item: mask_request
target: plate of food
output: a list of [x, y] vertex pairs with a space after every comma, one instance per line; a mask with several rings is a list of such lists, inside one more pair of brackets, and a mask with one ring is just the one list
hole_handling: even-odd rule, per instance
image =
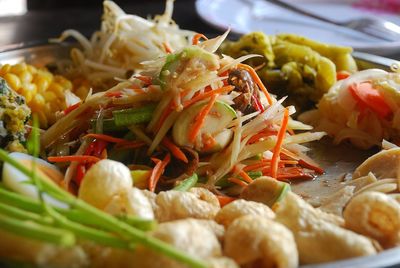
[[127, 14], [112, 1], [104, 1], [104, 11], [100, 29], [89, 38], [70, 28], [48, 43], [0, 52], [0, 156], [2, 169], [0, 187], [0, 262], [3, 267], [303, 267], [389, 267], [400, 263], [399, 232], [400, 221], [399, 164], [399, 93], [400, 75], [395, 61], [377, 56], [353, 52], [351, 47], [322, 43], [296, 35], [268, 35], [258, 32], [248, 34], [235, 41], [226, 40], [228, 32], [209, 40], [204, 34], [181, 29], [172, 20], [173, 1], [167, 1], [165, 13], [149, 19]]
[[[389, 41], [378, 39], [351, 29], [323, 22], [304, 16], [297, 14], [264, 0], [196, 0], [196, 11], [203, 20], [203, 21], [222, 30], [231, 29], [233, 33], [246, 34], [253, 31], [262, 31], [268, 34], [294, 33], [300, 35], [323, 42], [329, 43], [333, 43], [346, 46], [350, 46], [357, 50], [380, 55], [392, 55], [396, 54], [400, 46], [400, 41]], [[364, 18], [376, 18], [377, 16], [390, 22], [400, 25], [400, 18], [398, 15], [398, 4], [393, 1], [381, 1], [377, 6], [375, 1], [353, 1], [349, 0], [333, 1], [320, 1], [312, 0], [292, 1], [288, 0], [287, 2], [308, 12], [318, 15], [322, 15], [328, 19], [338, 22], [345, 22], [351, 19]]]

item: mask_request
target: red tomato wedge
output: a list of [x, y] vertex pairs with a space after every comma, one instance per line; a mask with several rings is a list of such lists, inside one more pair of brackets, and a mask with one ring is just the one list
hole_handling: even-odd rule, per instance
[[372, 84], [368, 82], [364, 82], [357, 84], [355, 83], [349, 86], [349, 90], [353, 97], [363, 106], [373, 111], [383, 118], [385, 118], [391, 115], [392, 111], [387, 103], [386, 103], [384, 98], [377, 89], [373, 88]]

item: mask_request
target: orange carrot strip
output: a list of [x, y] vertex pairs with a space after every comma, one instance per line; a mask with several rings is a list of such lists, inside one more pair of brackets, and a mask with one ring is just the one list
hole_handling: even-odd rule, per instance
[[149, 76], [139, 75], [134, 77], [139, 80], [140, 80], [146, 84], [151, 85], [152, 83], [152, 78]]
[[94, 156], [86, 155], [71, 155], [69, 156], [51, 156], [47, 158], [48, 161], [57, 163], [60, 162], [97, 162], [101, 160], [100, 158]]
[[149, 179], [149, 190], [152, 192], [154, 192], [157, 184], [166, 167], [170, 161], [170, 154], [167, 154], [163, 160], [162, 161], [156, 158], [151, 158], [156, 164], [152, 171], [150, 176]]
[[90, 133], [85, 136], [85, 137], [89, 137], [105, 141], [113, 143], [125, 143], [130, 141], [124, 140], [126, 139], [116, 138], [109, 135], [103, 134]]
[[123, 93], [120, 91], [112, 91], [114, 92], [109, 92], [105, 93], [105, 96], [110, 98], [115, 97], [115, 98], [119, 98], [121, 97]]
[[212, 96], [218, 94], [226, 93], [232, 91], [234, 88], [234, 86], [225, 86], [220, 88], [206, 92], [195, 97], [191, 99], [186, 101], [183, 103], [183, 107], [185, 108], [193, 104], [194, 103], [204, 99]]
[[173, 52], [172, 48], [170, 46], [167, 42], [163, 42], [162, 44], [164, 49], [167, 54], [169, 54]]
[[294, 153], [284, 148], [282, 148], [281, 151], [282, 154], [288, 158], [290, 158], [297, 161], [300, 160], [300, 157]]
[[248, 185], [247, 183], [237, 178], [231, 177], [232, 178], [228, 178], [228, 182], [229, 181], [236, 184], [240, 186], [247, 187]]
[[232, 202], [237, 199], [232, 197], [219, 195], [216, 195], [217, 198], [219, 202], [221, 207], [223, 207], [231, 202]]
[[256, 142], [260, 140], [262, 138], [264, 138], [272, 135], [276, 135], [277, 132], [276, 131], [272, 131], [266, 130], [268, 131], [263, 131], [258, 133], [254, 135], [248, 140], [247, 144], [251, 144]]
[[256, 72], [251, 66], [244, 64], [238, 64], [238, 67], [244, 69], [249, 72], [251, 76], [261, 90], [262, 90], [268, 101], [268, 103], [270, 106], [273, 102], [272, 98]]
[[189, 134], [188, 138], [190, 142], [194, 142], [195, 139], [200, 130], [204, 123], [207, 115], [209, 113], [213, 106], [218, 96], [218, 94], [214, 94], [216, 95], [213, 95], [209, 102], [203, 107], [197, 116], [196, 115], [195, 121], [189, 132]]
[[193, 36], [192, 43], [193, 45], [197, 45], [198, 44], [200, 39], [202, 38], [206, 40], [208, 40], [208, 38], [204, 35], [200, 33], [197, 33], [197, 34]]
[[128, 142], [121, 142], [116, 144], [115, 148], [118, 149], [133, 149], [141, 147], [145, 145], [146, 145], [146, 143], [142, 141], [134, 141], [130, 142], [126, 141]]
[[250, 171], [261, 168], [265, 167], [266, 165], [270, 165], [270, 163], [266, 162], [260, 162], [262, 163], [251, 164], [253, 165], [248, 165], [243, 168], [243, 171]]
[[173, 105], [174, 101], [173, 98], [165, 108], [161, 114], [161, 115], [156, 125], [155, 132], [157, 132], [159, 130], [166, 119], [170, 114], [173, 110]]
[[184, 162], [184, 163], [188, 163], [188, 160], [186, 156], [179, 147], [174, 144], [169, 138], [165, 137], [164, 137], [162, 141], [162, 143], [172, 154], [173, 155], [178, 159]]
[[240, 169], [239, 174], [243, 179], [245, 181], [249, 183], [253, 182], [253, 180], [245, 171], [241, 170]]
[[273, 155], [271, 161], [271, 176], [275, 178], [277, 178], [279, 157], [281, 149], [289, 119], [289, 113], [288, 109], [285, 108], [284, 115], [282, 122], [281, 127], [278, 133], [277, 138], [276, 144], [274, 148]]

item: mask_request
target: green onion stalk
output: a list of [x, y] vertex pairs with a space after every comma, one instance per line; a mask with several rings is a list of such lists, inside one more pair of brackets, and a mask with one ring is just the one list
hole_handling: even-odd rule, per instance
[[[39, 202], [18, 194], [0, 188], [0, 201], [5, 202], [0, 207], [0, 228], [27, 237], [65, 246], [71, 246], [75, 244], [77, 237], [88, 239], [100, 244], [118, 248], [133, 249], [137, 243], [191, 267], [200, 268], [207, 267], [206, 262], [187, 254], [164, 242], [151, 236], [142, 230], [127, 223], [131, 222], [141, 224], [147, 228], [151, 227], [148, 221], [129, 218], [119, 219], [100, 210], [86, 203], [60, 188], [55, 184], [41, 177], [39, 173], [35, 172], [35, 164], [31, 171], [18, 161], [8, 155], [6, 151], [0, 149], [0, 160], [6, 162], [14, 167], [31, 179], [31, 183], [36, 186], [39, 194]], [[32, 135], [28, 143], [28, 149], [33, 156], [37, 157], [39, 153], [39, 141], [38, 128], [34, 126]], [[68, 205], [70, 209], [55, 208], [43, 201], [43, 193], [51, 196]], [[98, 229], [83, 224], [95, 225]]]

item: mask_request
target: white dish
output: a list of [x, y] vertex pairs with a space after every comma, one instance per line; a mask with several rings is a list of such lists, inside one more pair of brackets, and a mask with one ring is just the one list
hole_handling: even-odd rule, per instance
[[[269, 3], [265, 0], [196, 0], [196, 9], [201, 18], [206, 22], [222, 30], [230, 28], [233, 33], [243, 34], [254, 31], [262, 31], [268, 34], [287, 33], [293, 33], [324, 42], [333, 43], [341, 45], [351, 46], [356, 50], [379, 55], [391, 55], [400, 53], [400, 41], [390, 42], [377, 39], [350, 29], [329, 24], [305, 17]], [[335, 1], [330, 2], [326, 1], [306, 0], [298, 1], [290, 0], [295, 4], [306, 10], [321, 14], [333, 20], [344, 21], [354, 18], [361, 17], [375, 17], [378, 15], [382, 18], [393, 22], [400, 25], [400, 16], [389, 13], [375, 13], [371, 11], [353, 7], [348, 1]]]

